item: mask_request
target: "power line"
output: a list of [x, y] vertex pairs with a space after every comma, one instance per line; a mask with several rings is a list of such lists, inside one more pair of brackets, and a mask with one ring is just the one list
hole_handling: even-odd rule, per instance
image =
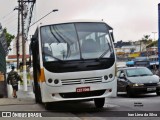
[[16, 13], [11, 16], [1, 20], [3, 22], [7, 21], [14, 18], [15, 17], [17, 17]]
[[[16, 24], [12, 22], [16, 22], [14, 21], [19, 19], [17, 18], [11, 21], [9, 21], [5, 23], [3, 23], [5, 27], [6, 26], [10, 25], [12, 26]], [[11, 24], [12, 24], [13, 25], [11, 25]]]
[[12, 11], [8, 13], [4, 16], [0, 18], [0, 21], [8, 17], [14, 10], [12, 10]]
[[7, 27], [6, 25], [7, 32], [10, 31], [17, 29], [17, 25], [15, 24], [11, 26], [9, 26]]
[[8, 31], [9, 33], [15, 35], [17, 31], [16, 32], [17, 28], [9, 30]]
[[15, 23], [11, 24], [6, 24], [4, 27], [8, 29], [11, 28], [15, 27], [16, 26], [18, 25]]

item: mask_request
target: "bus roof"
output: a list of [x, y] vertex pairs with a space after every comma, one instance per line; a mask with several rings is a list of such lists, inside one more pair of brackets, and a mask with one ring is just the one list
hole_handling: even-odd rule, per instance
[[69, 23], [82, 22], [96, 22], [103, 23], [107, 24], [107, 25], [110, 29], [114, 29], [108, 25], [106, 22], [98, 20], [83, 20], [85, 19], [81, 20], [82, 19], [78, 20], [71, 20], [63, 21], [65, 20], [61, 21], [56, 21], [52, 20], [55, 22], [47, 22], [43, 23], [43, 22], [39, 24], [39, 26], [38, 27], [50, 25], [57, 24]]

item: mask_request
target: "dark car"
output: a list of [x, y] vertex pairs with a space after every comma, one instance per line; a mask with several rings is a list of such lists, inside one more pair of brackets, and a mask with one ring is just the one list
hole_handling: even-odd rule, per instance
[[136, 94], [143, 93], [147, 93], [156, 92], [158, 96], [159, 94], [160, 96], [160, 89], [159, 76], [155, 75], [153, 75], [153, 73], [146, 67], [129, 67], [125, 68], [122, 68], [118, 70], [117, 75], [118, 79], [117, 80], [117, 85], [118, 83], [117, 88], [118, 92], [127, 92], [127, 96], [130, 97]]

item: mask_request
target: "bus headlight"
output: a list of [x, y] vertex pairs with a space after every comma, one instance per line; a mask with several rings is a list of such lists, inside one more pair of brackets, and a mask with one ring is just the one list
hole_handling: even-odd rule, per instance
[[49, 84], [54, 86], [58, 86], [62, 85], [61, 82], [61, 80], [57, 79], [55, 79], [49, 78], [48, 81]]
[[54, 84], [58, 84], [59, 82], [58, 78], [57, 80], [56, 78], [54, 81]]
[[109, 78], [112, 78], [113, 76], [113, 74], [109, 74]]
[[48, 80], [48, 83], [52, 83], [53, 81], [50, 77]]
[[105, 80], [108, 80], [108, 76], [106, 74], [104, 77]]
[[103, 81], [101, 82], [110, 82], [114, 80], [115, 78], [114, 74], [110, 74], [108, 75], [104, 75], [103, 77]]

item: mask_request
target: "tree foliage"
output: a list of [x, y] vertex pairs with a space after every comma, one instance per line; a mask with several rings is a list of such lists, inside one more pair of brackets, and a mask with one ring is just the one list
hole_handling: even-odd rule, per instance
[[141, 42], [143, 42], [145, 44], [150, 44], [152, 41], [152, 39], [150, 39], [150, 35], [144, 35], [142, 39], [141, 38]]
[[9, 34], [11, 33], [8, 33], [6, 28], [4, 28], [3, 31], [4, 34], [7, 42], [7, 46], [10, 47], [11, 40], [12, 41], [15, 37], [16, 36]]
[[146, 48], [153, 47], [154, 46], [158, 46], [158, 41], [153, 41], [150, 37], [150, 35], [144, 35], [142, 39], [140, 41], [144, 43], [145, 45], [146, 43]]

